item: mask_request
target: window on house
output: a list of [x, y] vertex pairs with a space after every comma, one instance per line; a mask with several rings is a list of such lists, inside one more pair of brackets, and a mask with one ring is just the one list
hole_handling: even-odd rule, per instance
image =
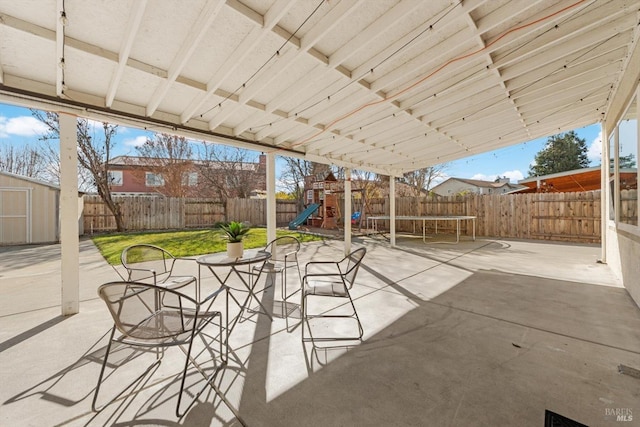
[[185, 186], [197, 186], [198, 182], [198, 176], [197, 172], [186, 172], [182, 174], [182, 185]]
[[145, 185], [148, 187], [155, 187], [164, 185], [164, 180], [161, 174], [152, 173], [150, 172], [146, 172], [145, 177]]
[[108, 171], [108, 176], [109, 184], [113, 186], [122, 186], [123, 184], [123, 172], [121, 171]]

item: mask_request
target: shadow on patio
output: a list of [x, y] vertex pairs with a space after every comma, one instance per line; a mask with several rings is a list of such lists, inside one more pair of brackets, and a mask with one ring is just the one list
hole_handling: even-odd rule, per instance
[[[249, 426], [316, 425], [521, 425], [544, 426], [545, 408], [588, 425], [615, 425], [615, 409], [639, 412], [640, 379], [618, 373], [618, 364], [640, 368], [640, 311], [604, 265], [596, 264], [597, 247], [514, 241], [465, 241], [457, 245], [422, 244], [411, 240], [400, 240], [401, 249], [393, 250], [370, 239], [362, 239], [368, 250], [353, 295], [366, 331], [364, 343], [351, 347], [313, 348], [300, 342], [300, 327], [287, 334], [285, 319], [254, 315], [246, 318], [232, 334], [230, 364], [215, 380]], [[115, 403], [96, 416], [90, 412], [90, 403], [111, 322], [100, 300], [84, 300], [80, 314], [63, 319], [54, 308], [9, 314], [1, 317], [0, 363], [3, 375], [0, 418], [6, 425], [240, 425], [212, 391], [180, 421], [173, 414], [181, 354], [172, 351], [155, 374], [137, 388], [138, 394]], [[340, 257], [340, 241], [305, 245], [302, 260]], [[118, 279], [108, 266], [91, 270], [99, 282]], [[140, 353], [121, 355], [131, 358], [131, 367], [118, 370], [133, 375]], [[266, 306], [277, 306], [271, 290], [262, 294]]]

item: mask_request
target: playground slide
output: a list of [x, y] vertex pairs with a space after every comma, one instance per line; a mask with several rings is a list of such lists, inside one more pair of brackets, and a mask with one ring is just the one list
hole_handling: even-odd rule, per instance
[[289, 230], [295, 230], [315, 212], [320, 206], [319, 204], [311, 204], [297, 217], [289, 223]]

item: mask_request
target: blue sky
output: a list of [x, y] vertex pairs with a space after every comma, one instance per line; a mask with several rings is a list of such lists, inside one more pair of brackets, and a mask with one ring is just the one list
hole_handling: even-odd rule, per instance
[[[499, 176], [511, 178], [512, 183], [527, 177], [530, 166], [533, 162], [536, 154], [544, 148], [547, 138], [541, 138], [524, 143], [450, 162], [446, 166], [444, 173], [448, 176], [462, 178], [486, 180], [494, 180]], [[599, 124], [576, 129], [575, 130], [579, 137], [584, 139], [588, 148], [588, 156], [592, 166], [600, 165], [601, 145], [601, 128]]]
[[[455, 177], [471, 179], [493, 180], [499, 176], [507, 176], [514, 182], [527, 177], [529, 167], [535, 156], [544, 146], [547, 138], [543, 138], [498, 150], [465, 158], [457, 161], [449, 162], [444, 170], [445, 177]], [[38, 135], [44, 131], [42, 124], [33, 117], [28, 109], [13, 106], [5, 104], [0, 104], [0, 143], [4, 146], [8, 144], [24, 144], [36, 142]], [[135, 154], [135, 146], [144, 142], [147, 136], [152, 136], [151, 132], [137, 129], [120, 127], [117, 144], [118, 148], [115, 155]], [[593, 125], [587, 127], [576, 129], [578, 136], [586, 140], [589, 151], [589, 157], [593, 166], [600, 164], [600, 125]], [[624, 146], [620, 151], [625, 151]]]

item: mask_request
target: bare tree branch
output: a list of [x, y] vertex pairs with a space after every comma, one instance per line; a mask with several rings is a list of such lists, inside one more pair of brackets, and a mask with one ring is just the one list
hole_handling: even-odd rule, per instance
[[[136, 147], [136, 150], [140, 156], [145, 158], [145, 167], [153, 173], [161, 176], [165, 184], [157, 189], [165, 195], [171, 197], [183, 197], [188, 196], [190, 191], [187, 174], [194, 171], [193, 154], [191, 144], [186, 138], [179, 136], [164, 134], [155, 134], [154, 139], [147, 138], [143, 145]], [[144, 182], [145, 178], [143, 175], [138, 178]]]
[[448, 166], [445, 162], [444, 164], [435, 165], [430, 167], [419, 169], [415, 171], [403, 174], [403, 179], [405, 183], [412, 187], [413, 191], [413, 196], [420, 196], [425, 191], [429, 191], [433, 185], [435, 180], [444, 177], [444, 172]]
[[[78, 158], [81, 181], [87, 180], [98, 193], [114, 216], [117, 230], [122, 232], [126, 229], [120, 207], [113, 199], [110, 188], [110, 179], [108, 168], [111, 152], [115, 144], [113, 138], [117, 133], [118, 126], [102, 122], [103, 135], [98, 138], [93, 138], [94, 125], [86, 119], [80, 117], [77, 121], [77, 132]], [[46, 125], [48, 131], [39, 138], [48, 143], [60, 139], [59, 120], [57, 113], [31, 110], [33, 116]], [[59, 174], [59, 155], [55, 156], [56, 151], [49, 144], [48, 151], [50, 159], [57, 158], [57, 170]]]
[[203, 142], [199, 156], [200, 175], [207, 186], [211, 190], [223, 201], [233, 197], [248, 198], [254, 190], [266, 188], [265, 164], [255, 162], [255, 156], [251, 151], [238, 148], [225, 147], [214, 144]]

